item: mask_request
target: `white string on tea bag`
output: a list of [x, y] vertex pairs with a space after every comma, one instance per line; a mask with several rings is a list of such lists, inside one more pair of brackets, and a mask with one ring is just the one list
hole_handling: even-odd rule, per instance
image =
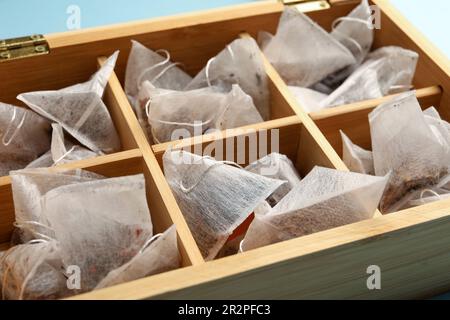
[[268, 81], [262, 58], [261, 53], [254, 39], [250, 38], [236, 39], [231, 43], [221, 52], [215, 57], [209, 60], [206, 66], [187, 86], [184, 90], [190, 90], [207, 87], [220, 88], [221, 91], [228, 92], [232, 89], [232, 84], [238, 84], [245, 93], [252, 97], [255, 106], [264, 120], [270, 119], [270, 95], [268, 85]]
[[379, 177], [335, 170], [320, 167], [316, 167], [295, 187], [267, 214], [256, 216], [249, 228], [241, 246], [243, 251], [249, 250], [273, 243], [298, 237], [371, 218], [373, 217], [388, 180], [390, 176]]
[[418, 56], [416, 52], [392, 46], [393, 47], [383, 47], [369, 54], [367, 60], [350, 75], [345, 82], [325, 99], [321, 101], [320, 105], [325, 108], [337, 106], [365, 100], [379, 98], [395, 91], [403, 91], [411, 89], [411, 85], [415, 72]]
[[340, 131], [343, 147], [343, 160], [346, 165], [350, 171], [358, 173], [364, 174], [375, 175], [373, 156], [372, 152], [364, 149], [355, 144], [345, 135], [343, 131]]
[[57, 91], [40, 91], [20, 94], [17, 98], [22, 101], [39, 114], [55, 122], [59, 123], [62, 127], [82, 144], [95, 152], [111, 153], [120, 150], [121, 145], [118, 134], [107, 108], [102, 100], [102, 96], [110, 76], [113, 71], [118, 55], [118, 50], [109, 58], [97, 73], [95, 73], [89, 81], [62, 89]]
[[178, 204], [189, 226], [203, 256], [207, 260], [214, 259], [233, 231], [246, 220], [256, 207], [282, 185], [283, 181], [267, 178], [230, 165], [230, 162], [220, 162], [213, 159], [192, 154], [188, 152], [167, 150], [163, 158], [165, 176], [174, 194]]
[[161, 234], [155, 235], [149, 239], [138, 253], [129, 262], [118, 268], [109, 272], [107, 276], [99, 283], [95, 289], [100, 289], [146, 277], [179, 268], [181, 260], [177, 245], [177, 235], [175, 226], [174, 225]]
[[251, 98], [240, 89], [238, 85], [233, 85], [232, 90], [227, 93], [222, 93], [210, 88], [205, 88], [187, 91], [172, 91], [147, 87], [147, 83], [143, 83], [147, 88], [150, 98], [146, 106], [146, 110], [153, 140], [158, 143], [170, 141], [178, 138], [177, 132], [184, 133], [186, 130], [190, 137], [202, 134], [211, 129], [223, 130], [242, 126], [263, 121], [260, 115], [255, 107]]
[[46, 153], [28, 165], [26, 168], [44, 168], [90, 158], [96, 157], [98, 154], [83, 147], [77, 145], [73, 145], [72, 143], [65, 141], [64, 136], [63, 129], [58, 123], [53, 123], [52, 126], [53, 130], [52, 137], [51, 149]]
[[381, 176], [392, 170], [393, 174], [381, 201], [380, 208], [383, 213], [392, 212], [391, 207], [409, 193], [414, 190], [431, 186], [438, 183], [441, 177], [447, 174], [450, 161], [449, 148], [440, 143], [426, 121], [414, 92], [406, 92], [379, 106], [369, 114], [369, 120], [371, 133], [374, 162], [375, 174]]
[[320, 92], [312, 89], [295, 86], [287, 86], [296, 99], [298, 103], [305, 111], [309, 113], [318, 111], [324, 108], [319, 104], [328, 96]]
[[330, 35], [341, 43], [351, 51], [357, 62], [334, 73], [329, 75], [319, 83], [313, 86], [314, 89], [324, 88], [326, 93], [330, 93], [338, 88], [345, 80], [349, 75], [353, 73], [358, 66], [362, 63], [371, 49], [374, 37], [374, 27], [372, 19], [372, 11], [367, 0], [362, 0], [360, 4], [345, 17], [341, 17], [333, 21]]
[[79, 267], [81, 272], [81, 293], [94, 289], [103, 278], [111, 271], [130, 261], [139, 251], [152, 233], [152, 224], [146, 198], [144, 175], [140, 175], [98, 180], [68, 185], [56, 188], [46, 193], [42, 200], [43, 209], [51, 226], [54, 230], [55, 238], [60, 245], [62, 260], [65, 265], [75, 265]]
[[66, 278], [64, 275], [60, 255], [60, 249], [55, 241], [46, 241], [40, 240], [17, 246], [8, 250], [0, 260], [0, 279], [3, 299], [10, 300], [39, 300], [60, 299], [69, 296], [71, 293], [67, 287]]
[[291, 189], [298, 185], [301, 179], [291, 160], [287, 156], [277, 153], [272, 153], [252, 163], [245, 168], [247, 171], [270, 178], [286, 181], [288, 182], [279, 187], [267, 200], [271, 207], [274, 207], [285, 195], [289, 193]]
[[43, 210], [41, 199], [47, 192], [55, 188], [65, 185], [73, 184], [101, 179], [102, 176], [86, 171], [79, 170], [69, 171], [52, 172], [47, 169], [28, 169], [24, 170], [16, 171], [11, 172], [11, 181], [15, 212], [15, 226], [20, 229], [18, 242], [24, 243], [33, 239], [48, 237], [54, 238], [54, 231], [49, 227], [49, 223]]
[[136, 41], [132, 40], [132, 46], [128, 60], [125, 76], [125, 92], [136, 109], [138, 101], [135, 101], [138, 96], [140, 88], [145, 81], [150, 81], [151, 84], [157, 88], [173, 90], [183, 90], [193, 78], [177, 66], [180, 64], [170, 62], [170, 53], [166, 50], [160, 50], [154, 51], [144, 46]]
[[281, 17], [276, 34], [265, 45], [263, 51], [265, 55], [288, 84], [292, 86], [308, 87], [318, 82], [331, 74], [357, 62], [350, 51], [338, 41], [304, 14], [297, 11], [291, 8], [286, 8]]
[[0, 176], [8, 175], [10, 171], [25, 168], [28, 164], [36, 159], [44, 153], [50, 148], [50, 123], [32, 111], [19, 107], [7, 104], [0, 103], [0, 135], [1, 139], [0, 146]]

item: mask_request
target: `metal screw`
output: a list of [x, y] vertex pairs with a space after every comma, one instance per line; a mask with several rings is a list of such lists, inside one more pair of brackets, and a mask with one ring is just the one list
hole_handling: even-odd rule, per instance
[[45, 46], [40, 45], [35, 47], [35, 51], [39, 53], [45, 52], [46, 50]]
[[7, 52], [3, 52], [1, 53], [0, 54], [0, 58], [3, 59], [9, 59], [11, 55], [9, 55], [11, 54]]

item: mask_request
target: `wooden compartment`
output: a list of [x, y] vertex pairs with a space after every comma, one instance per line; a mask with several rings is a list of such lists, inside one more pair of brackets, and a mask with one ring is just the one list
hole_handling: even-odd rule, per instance
[[[308, 298], [370, 298], [421, 298], [450, 289], [450, 256], [450, 201], [444, 201], [383, 216], [377, 213], [375, 218], [272, 245], [210, 262], [204, 261], [164, 176], [160, 158], [168, 147], [197, 147], [201, 150], [222, 141], [235, 141], [248, 134], [242, 131], [227, 130], [219, 136], [213, 134], [150, 146], [133, 112], [122, 87], [127, 59], [131, 45], [129, 40], [134, 39], [153, 49], [163, 48], [169, 50], [174, 61], [182, 62], [192, 76], [229, 43], [244, 33], [254, 37], [262, 30], [274, 33], [284, 5], [276, 1], [261, 2], [202, 12], [46, 36], [51, 54], [24, 59], [0, 62], [0, 75], [8, 75], [8, 81], [0, 82], [1, 101], [14, 104], [16, 95], [25, 91], [56, 89], [87, 80], [103, 61], [116, 50], [121, 50], [115, 74], [110, 78], [104, 99], [112, 114], [126, 151], [65, 165], [69, 168], [84, 168], [109, 176], [123, 175], [143, 172], [146, 177], [148, 201], [156, 231], [161, 231], [174, 223], [177, 229], [184, 268], [78, 296], [74, 299], [157, 299]], [[266, 70], [270, 80], [272, 117], [270, 121], [241, 128], [255, 132], [279, 130], [280, 152], [288, 155], [303, 176], [315, 165], [347, 170], [339, 155], [338, 129], [348, 127], [348, 133], [355, 143], [367, 146], [367, 115], [380, 101], [365, 101], [308, 115], [297, 102], [273, 67], [265, 60]], [[375, 47], [396, 44], [419, 52], [420, 58], [414, 83], [423, 106], [435, 105], [445, 119], [449, 120], [450, 86], [450, 64], [384, 0], [373, 0], [382, 10], [382, 29], [376, 32]], [[0, 179], [0, 243], [8, 243], [14, 215], [9, 176]], [[325, 28], [329, 28], [333, 20], [348, 13], [359, 2], [355, 1], [328, 0], [332, 8], [308, 13]], [[382, 272], [382, 290], [369, 290], [366, 285], [367, 267], [378, 264]]]

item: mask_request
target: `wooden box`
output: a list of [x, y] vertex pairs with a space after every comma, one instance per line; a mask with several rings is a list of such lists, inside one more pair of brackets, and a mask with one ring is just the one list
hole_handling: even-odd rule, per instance
[[[247, 298], [332, 299], [421, 298], [450, 290], [450, 201], [441, 201], [384, 216], [378, 212], [373, 219], [325, 231], [209, 262], [204, 261], [163, 174], [162, 155], [172, 144], [203, 148], [219, 142], [214, 134], [168, 143], [152, 145], [148, 142], [128, 101], [123, 89], [124, 74], [132, 38], [153, 49], [165, 48], [170, 52], [174, 61], [182, 62], [188, 73], [193, 75], [230, 42], [239, 37], [256, 36], [259, 30], [275, 32], [284, 5], [275, 1], [261, 1], [255, 3], [197, 13], [45, 36], [51, 53], [27, 58], [0, 62], [0, 101], [17, 105], [16, 96], [22, 92], [57, 89], [86, 80], [112, 51], [121, 50], [119, 61], [107, 87], [104, 99], [120, 135], [123, 151], [113, 154], [67, 164], [64, 168], [82, 168], [108, 176], [120, 176], [144, 172], [146, 178], [148, 202], [156, 232], [163, 231], [172, 224], [176, 224], [183, 268], [75, 297], [82, 299], [243, 299]], [[297, 102], [273, 67], [266, 61], [265, 65], [271, 93], [271, 120], [246, 127], [253, 133], [226, 131], [220, 140], [233, 141], [247, 135], [254, 135], [279, 129], [280, 151], [289, 157], [303, 176], [317, 165], [348, 171], [340, 157], [341, 149], [339, 130], [343, 129], [355, 143], [370, 148], [367, 114], [385, 98], [357, 103], [308, 114]], [[376, 30], [374, 48], [389, 45], [396, 45], [416, 51], [420, 56], [414, 83], [423, 107], [434, 105], [445, 120], [450, 120], [450, 63], [385, 0], [372, 0], [381, 10], [381, 30]], [[0, 249], [7, 249], [14, 222], [14, 208], [9, 177], [1, 177], [0, 182], [0, 244]], [[333, 20], [350, 12], [359, 2], [350, 0], [319, 1], [321, 10], [308, 12], [309, 16], [329, 31]], [[374, 264], [381, 268], [381, 290], [369, 290], [366, 283], [368, 277], [367, 268]]]

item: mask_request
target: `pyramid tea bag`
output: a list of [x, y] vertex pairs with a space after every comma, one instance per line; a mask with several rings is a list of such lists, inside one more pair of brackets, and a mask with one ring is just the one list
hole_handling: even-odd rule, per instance
[[287, 8], [283, 13], [280, 20], [276, 34], [272, 38], [265, 46], [263, 50], [264, 54], [273, 65], [287, 83], [292, 86], [308, 87], [318, 82], [327, 76], [357, 62], [350, 51], [338, 41], [304, 14], [299, 12], [294, 9]]
[[372, 152], [364, 149], [360, 147], [355, 144], [340, 130], [343, 146], [343, 160], [346, 165], [350, 171], [358, 173], [373, 175], [375, 174], [373, 158]]
[[381, 48], [369, 54], [367, 60], [359, 67], [355, 71], [344, 83], [321, 102], [321, 107], [331, 107], [371, 99], [379, 98], [399, 89], [404, 91], [410, 89], [414, 75], [418, 58], [418, 53], [398, 47], [391, 46]]
[[60, 243], [62, 260], [65, 265], [77, 265], [81, 271], [81, 292], [92, 290], [111, 271], [130, 261], [139, 251], [152, 234], [152, 224], [146, 198], [144, 175], [140, 175], [98, 180], [68, 185], [56, 188], [46, 193], [42, 200], [43, 208], [56, 239]]
[[177, 236], [175, 226], [172, 226], [162, 234], [152, 237], [149, 242], [145, 244], [143, 248], [127, 263], [120, 267], [112, 271], [97, 285], [96, 289], [104, 288], [123, 283], [128, 282], [160, 273], [176, 269], [180, 267], [180, 262], [181, 260], [177, 245]]
[[371, 133], [374, 162], [375, 174], [381, 176], [392, 170], [392, 176], [388, 184], [387, 189], [381, 201], [380, 208], [382, 212], [390, 212], [393, 205], [411, 191], [433, 185], [439, 182], [440, 178], [447, 174], [450, 161], [449, 148], [442, 145], [438, 140], [426, 121], [414, 92], [409, 92], [394, 98], [390, 101], [382, 104], [369, 114], [369, 120]]
[[442, 120], [438, 112], [433, 106], [423, 111], [423, 115], [424, 115], [426, 123], [428, 124], [436, 138], [442, 146], [446, 147], [450, 147], [450, 124], [446, 121]]
[[41, 300], [60, 299], [69, 296], [71, 293], [67, 286], [67, 280], [61, 260], [59, 247], [55, 241], [40, 241], [33, 243], [25, 244], [13, 247], [0, 258], [0, 273], [1, 279], [2, 298], [6, 300]]
[[328, 96], [320, 92], [312, 89], [294, 86], [289, 86], [290, 91], [294, 96], [301, 107], [307, 112], [314, 112], [323, 109], [320, 103]]
[[72, 143], [65, 141], [62, 127], [58, 123], [53, 123], [52, 126], [53, 130], [52, 137], [51, 149], [46, 153], [28, 165], [26, 168], [46, 168], [51, 167], [55, 165], [68, 163], [74, 161], [96, 157], [98, 154], [78, 145], [73, 145]]
[[[348, 76], [352, 74], [355, 70], [364, 60], [371, 49], [374, 37], [374, 28], [372, 20], [372, 11], [367, 0], [362, 0], [360, 5], [359, 5], [347, 16], [338, 18], [333, 22], [332, 27], [331, 36], [333, 37], [346, 47], [353, 55], [355, 57], [356, 63], [342, 69], [328, 76], [319, 83], [330, 93], [339, 87], [345, 80]], [[319, 84], [313, 85], [317, 89]]]
[[137, 99], [140, 88], [145, 81], [149, 81], [154, 87], [163, 89], [176, 90], [183, 90], [192, 79], [188, 74], [178, 67], [179, 63], [172, 63], [170, 60], [170, 55], [168, 51], [164, 50], [157, 50], [156, 52], [144, 46], [136, 41], [132, 40], [132, 46], [127, 65], [125, 76], [125, 91], [131, 102], [136, 107]]
[[283, 184], [283, 181], [267, 178], [207, 157], [203, 157], [183, 151], [175, 151], [167, 150], [163, 158], [165, 175], [180, 208], [205, 259], [210, 260], [214, 258], [235, 229], [244, 222], [257, 206]]
[[111, 153], [120, 150], [121, 147], [119, 137], [107, 108], [102, 100], [103, 93], [110, 76], [113, 71], [118, 55], [118, 51], [109, 58], [98, 72], [87, 82], [68, 87], [57, 91], [42, 91], [19, 94], [18, 99], [22, 101], [39, 114], [55, 122], [59, 123], [62, 127], [82, 144], [95, 152]]
[[50, 147], [50, 123], [32, 111], [11, 105], [0, 103], [0, 176], [8, 175], [10, 171], [24, 168], [30, 163], [46, 152]]
[[15, 171], [11, 172], [11, 181], [15, 212], [15, 224], [21, 231], [16, 234], [17, 242], [24, 243], [37, 238], [54, 238], [54, 231], [50, 228], [46, 215], [43, 211], [41, 199], [48, 191], [61, 186], [102, 179], [103, 177], [97, 174], [91, 172], [79, 170], [63, 171], [50, 171], [47, 169], [27, 169], [25, 170]]
[[[260, 115], [254, 105], [251, 97], [243, 92], [238, 85], [233, 85], [231, 91], [226, 93], [217, 92], [212, 88], [205, 88], [187, 91], [172, 91], [160, 89], [152, 89], [148, 87], [148, 91], [150, 99], [147, 105], [148, 117], [148, 121], [151, 127], [151, 133], [155, 142], [158, 143], [170, 141], [178, 138], [176, 129], [186, 131], [190, 137], [202, 134], [209, 130], [221, 130], [239, 127], [263, 121]], [[145, 82], [144, 87], [148, 86]]]
[[272, 153], [248, 165], [245, 169], [250, 172], [258, 174], [269, 178], [287, 181], [287, 182], [279, 187], [267, 200], [269, 204], [273, 207], [300, 182], [301, 179], [291, 160], [287, 156], [277, 153]]
[[245, 251], [273, 243], [278, 242], [340, 226], [353, 223], [373, 217], [389, 177], [379, 177], [335, 170], [319, 167], [315, 167], [306, 177], [267, 214], [262, 216], [256, 216], [249, 228], [242, 244], [242, 249]]
[[268, 81], [260, 51], [254, 39], [250, 38], [243, 38], [234, 41], [215, 57], [210, 60], [206, 66], [188, 85], [184, 90], [191, 90], [206, 87], [214, 86], [224, 92], [230, 91], [233, 84], [238, 84], [245, 93], [252, 97], [254, 103], [257, 109], [264, 120], [270, 119], [270, 95], [268, 85]]

